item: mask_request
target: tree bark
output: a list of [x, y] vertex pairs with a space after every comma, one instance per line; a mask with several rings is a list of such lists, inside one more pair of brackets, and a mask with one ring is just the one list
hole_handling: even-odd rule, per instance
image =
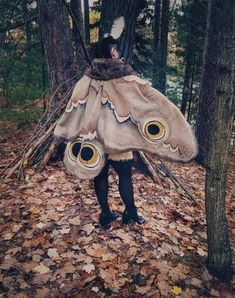
[[89, 44], [90, 46], [90, 25], [89, 8], [89, 0], [84, 0], [84, 11], [85, 27], [85, 37], [87, 47]]
[[[31, 82], [32, 75], [32, 71], [31, 52], [31, 48], [32, 40], [31, 35], [32, 37], [32, 31], [31, 22], [25, 22], [25, 26], [26, 42], [26, 55], [27, 73], [27, 81], [30, 82]], [[29, 15], [28, 9], [27, 7], [28, 1], [23, 1], [22, 4], [22, 10], [24, 18], [24, 20], [27, 20]]]
[[221, 19], [221, 10], [214, 8], [215, 4], [213, 0], [213, 11], [208, 15], [208, 19], [206, 31], [206, 37], [203, 56], [203, 68], [201, 81], [199, 95], [199, 101], [197, 117], [196, 131], [196, 135], [199, 147], [199, 153], [196, 159], [201, 164], [205, 166], [206, 164], [207, 155], [209, 144], [209, 130], [205, 128], [211, 127], [212, 117], [215, 105], [215, 96], [214, 91], [216, 88], [216, 76], [218, 67], [217, 63], [219, 55], [219, 37], [221, 33], [221, 21], [217, 21]]
[[159, 58], [159, 52], [160, 32], [160, 27], [161, 7], [161, 0], [155, 0], [154, 14], [153, 29], [153, 64], [152, 83], [154, 88], [159, 88], [159, 70], [158, 66]]
[[192, 75], [193, 64], [195, 51], [194, 43], [193, 38], [195, 30], [194, 31], [195, 28], [193, 24], [191, 24], [190, 27], [188, 34], [187, 46], [186, 53], [186, 62], [184, 79], [183, 92], [182, 96], [181, 107], [180, 109], [183, 115], [187, 114], [186, 113], [187, 106], [190, 92], [191, 79]]
[[166, 90], [166, 83], [167, 63], [168, 43], [169, 20], [169, 0], [162, 0], [161, 24], [160, 44], [159, 45], [159, 65], [158, 63], [159, 69], [159, 90], [163, 93], [165, 94]]
[[81, 0], [71, 0], [71, 11], [75, 19], [72, 19], [73, 24], [73, 28], [72, 28], [74, 44], [76, 49], [76, 65], [81, 74], [85, 71], [86, 65], [84, 64], [84, 60], [86, 60], [86, 54], [82, 45], [82, 40], [80, 40], [84, 38], [84, 27], [82, 9], [81, 4]]
[[110, 33], [113, 22], [117, 17], [123, 16], [125, 20], [125, 27], [124, 32], [120, 39], [120, 44], [122, 56], [127, 63], [131, 63], [132, 59], [132, 48], [134, 43], [135, 37], [136, 22], [140, 10], [141, 0], [116, 0], [114, 1], [103, 1], [102, 4], [101, 15], [100, 38], [102, 38], [105, 33]]
[[70, 70], [73, 59], [71, 44], [70, 27], [69, 29], [68, 14], [66, 8], [62, 1], [54, 0], [39, 0], [39, 7], [40, 25], [42, 34], [42, 38], [47, 62], [49, 76], [52, 88], [54, 89], [60, 84], [68, 79], [71, 75]]
[[[206, 93], [211, 101], [210, 102], [213, 106], [208, 133], [208, 154], [206, 178], [206, 208], [207, 226], [208, 248], [208, 257], [207, 266], [211, 274], [223, 281], [231, 280], [233, 271], [232, 264], [232, 259], [226, 215], [225, 199], [226, 191], [226, 186], [227, 166], [229, 142], [231, 134], [232, 121], [234, 109], [234, 95], [233, 91], [234, 73], [234, 65], [235, 45], [234, 41], [235, 25], [235, 4], [233, 0], [224, 1], [222, 0], [210, 0], [209, 5], [207, 44], [205, 55], [204, 66], [215, 71], [211, 76], [214, 82], [206, 81], [209, 85]], [[217, 42], [213, 46], [214, 50], [212, 52], [212, 41]], [[204, 75], [208, 73], [208, 69], [204, 69]], [[211, 51], [213, 55], [210, 56]]]

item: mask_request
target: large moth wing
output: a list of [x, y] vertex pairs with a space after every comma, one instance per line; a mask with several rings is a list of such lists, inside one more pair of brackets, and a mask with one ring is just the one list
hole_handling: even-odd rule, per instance
[[[94, 153], [96, 150], [101, 157], [93, 170], [84, 163], [81, 167], [79, 159], [73, 160], [73, 172], [78, 176], [82, 178], [91, 178], [97, 175], [104, 165], [104, 158], [105, 154], [130, 151], [131, 150], [139, 150], [153, 153], [163, 158], [179, 161], [188, 161], [194, 158], [197, 153], [197, 141], [191, 128], [177, 107], [172, 103], [162, 94], [155, 89], [149, 86], [147, 82], [134, 75], [125, 76], [105, 81], [94, 80], [86, 76], [76, 85], [71, 99], [64, 114], [58, 124], [55, 130], [55, 134], [64, 138], [70, 141], [70, 146], [79, 137], [82, 144], [88, 142], [93, 142]], [[69, 162], [69, 148], [66, 152], [65, 164], [71, 169]], [[91, 158], [95, 157], [90, 153]]]

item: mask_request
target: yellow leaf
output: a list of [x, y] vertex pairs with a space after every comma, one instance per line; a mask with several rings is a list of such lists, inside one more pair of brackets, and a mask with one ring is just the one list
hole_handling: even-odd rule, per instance
[[171, 290], [172, 293], [176, 295], [178, 295], [182, 293], [182, 291], [181, 287], [173, 286]]

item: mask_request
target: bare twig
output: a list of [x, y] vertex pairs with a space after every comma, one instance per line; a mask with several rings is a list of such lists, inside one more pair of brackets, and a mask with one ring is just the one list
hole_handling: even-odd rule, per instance
[[61, 0], [65, 6], [68, 11], [70, 16], [71, 16], [72, 19], [77, 28], [79, 36], [80, 41], [85, 55], [88, 63], [91, 64], [91, 60], [86, 49], [85, 44], [82, 37], [80, 30], [79, 25], [76, 18], [74, 17], [73, 13], [70, 8], [66, 1], [65, 0]]
[[56, 122], [52, 124], [48, 130], [34, 143], [24, 155], [24, 158], [23, 158], [8, 172], [6, 176], [7, 178], [11, 177], [16, 170], [24, 164], [33, 152], [37, 146], [47, 138], [53, 130], [57, 122], [56, 120]]
[[155, 183], [156, 181], [161, 187], [162, 185], [162, 184], [159, 176], [155, 169], [154, 169], [148, 159], [144, 153], [140, 151], [139, 153], [141, 158], [142, 158], [142, 160], [147, 167], [152, 176], [152, 177]]
[[[12, 161], [8, 164], [5, 167], [1, 172], [0, 175], [1, 177], [14, 163], [14, 162], [18, 160], [25, 152], [33, 141], [36, 139], [43, 130], [49, 124], [51, 120], [56, 114], [61, 107], [61, 105], [67, 101], [72, 91], [72, 89], [70, 89], [61, 100], [53, 112], [43, 125], [42, 125], [42, 121], [45, 117], [47, 113], [47, 109], [37, 124], [31, 136], [24, 147]], [[64, 85], [75, 78], [75, 76], [71, 78], [60, 84], [55, 91], [52, 96], [52, 100], [55, 97], [59, 89]], [[40, 127], [41, 124], [42, 126]]]
[[176, 187], [180, 187], [187, 195], [193, 202], [195, 204], [197, 204], [197, 200], [196, 198], [181, 181], [174, 175], [166, 164], [160, 159], [156, 160], [156, 159], [155, 155], [154, 157], [150, 154], [146, 153], [146, 158], [152, 162], [158, 170], [159, 173], [165, 177], [169, 178], [176, 186]]

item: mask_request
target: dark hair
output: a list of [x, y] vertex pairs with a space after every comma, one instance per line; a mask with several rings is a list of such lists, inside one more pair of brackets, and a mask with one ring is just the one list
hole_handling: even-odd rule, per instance
[[112, 58], [111, 54], [110, 52], [113, 47], [119, 52], [119, 40], [115, 39], [110, 35], [109, 35], [106, 37], [102, 38], [102, 39], [98, 45], [98, 43], [94, 45], [93, 44], [92, 51], [91, 55], [92, 53], [93, 58]]

